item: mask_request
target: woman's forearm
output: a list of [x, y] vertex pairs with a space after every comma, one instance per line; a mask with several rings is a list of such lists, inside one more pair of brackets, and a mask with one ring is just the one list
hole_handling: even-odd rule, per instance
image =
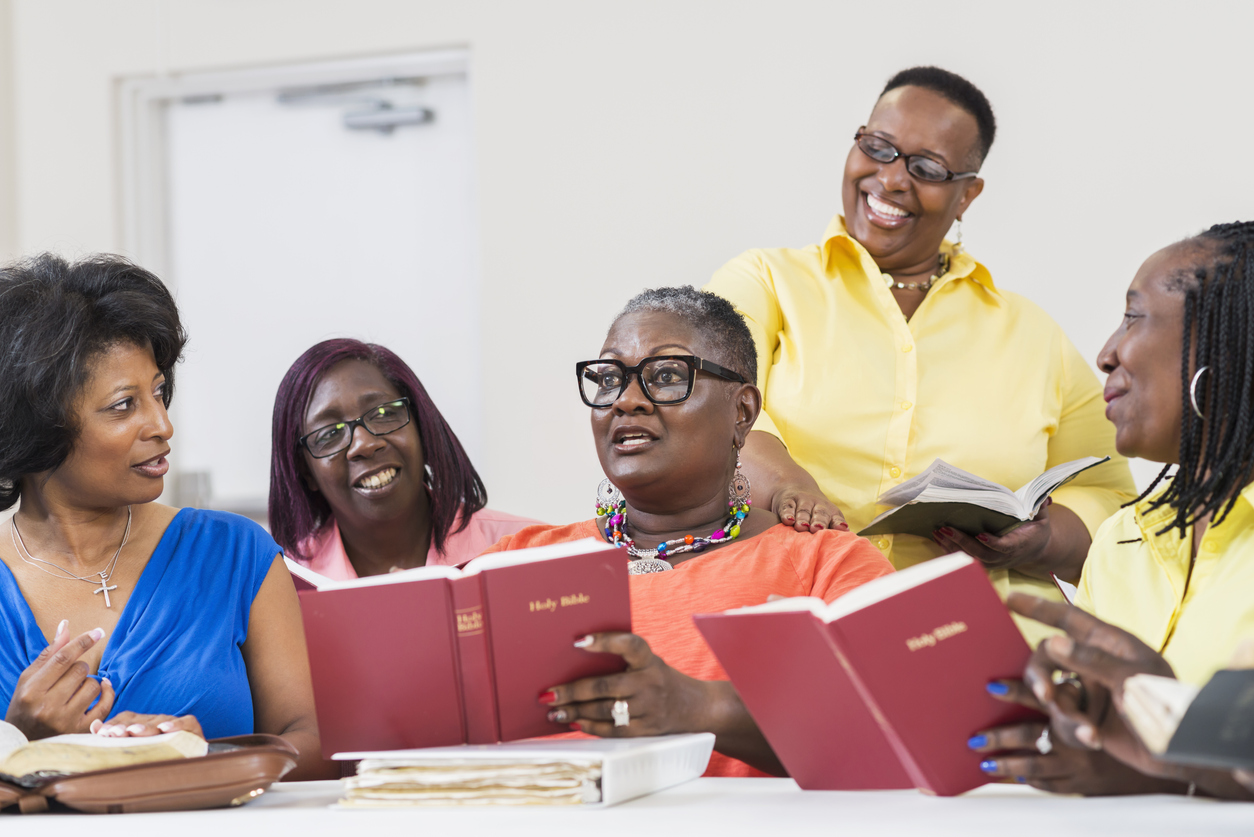
[[709, 712], [708, 723], [702, 726], [716, 736], [715, 749], [722, 754], [742, 761], [768, 774], [786, 777], [786, 772], [730, 682], [724, 681], [708, 681], [709, 697], [706, 706]]
[[1053, 573], [1059, 578], [1072, 584], [1078, 584], [1091, 542], [1091, 536], [1086, 526], [1079, 516], [1064, 506], [1053, 504], [1049, 509], [1051, 531], [1049, 549], [1049, 562], [1053, 568]]
[[326, 760], [322, 757], [320, 739], [316, 730], [303, 725], [294, 725], [282, 733], [281, 737], [298, 750], [299, 755], [297, 765], [292, 771], [283, 777], [284, 781], [302, 781], [340, 778], [340, 763]]
[[774, 435], [764, 431], [749, 431], [742, 453], [743, 468], [750, 480], [755, 494], [764, 503], [769, 502], [783, 486], [805, 486], [821, 496], [822, 491], [812, 476], [794, 461], [784, 444]]

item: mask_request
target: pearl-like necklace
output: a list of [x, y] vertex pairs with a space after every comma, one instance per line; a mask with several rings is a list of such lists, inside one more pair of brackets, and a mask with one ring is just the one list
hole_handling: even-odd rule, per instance
[[933, 274], [926, 282], [912, 283], [905, 283], [897, 281], [889, 274], [883, 274], [888, 288], [928, 291], [937, 280], [949, 271], [949, 255], [942, 253], [939, 257], [939, 264], [937, 273]]

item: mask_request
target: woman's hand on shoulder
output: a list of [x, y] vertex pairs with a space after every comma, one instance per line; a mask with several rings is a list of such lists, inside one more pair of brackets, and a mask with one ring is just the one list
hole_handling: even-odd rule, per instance
[[113, 706], [115, 694], [109, 680], [98, 682], [90, 676], [90, 669], [81, 657], [104, 637], [104, 631], [98, 627], [71, 639], [67, 629], [67, 622], [63, 620], [59, 625], [53, 640], [26, 670], [19, 677], [7, 710], [5, 720], [19, 729], [31, 740], [62, 734], [87, 732], [91, 725], [107, 717]]
[[849, 527], [840, 509], [815, 487], [802, 484], [791, 484], [779, 487], [772, 500], [772, 510], [783, 524], [793, 526], [798, 532], [817, 532], [830, 528], [848, 531]]
[[[618, 654], [628, 664], [627, 670], [619, 673], [587, 678], [553, 687], [539, 698], [541, 702], [550, 706], [549, 719], [600, 737], [634, 737], [686, 732], [712, 731], [707, 712], [712, 701], [711, 684], [680, 673], [654, 654], [645, 640], [631, 632], [595, 633], [575, 643], [588, 652]], [[614, 706], [619, 700], [627, 704], [629, 722], [624, 725], [615, 725]]]
[[145, 737], [174, 732], [179, 730], [191, 732], [200, 737], [205, 737], [197, 718], [191, 714], [179, 717], [161, 714], [146, 714], [124, 711], [113, 717], [107, 722], [93, 721], [90, 728], [91, 732], [104, 737]]

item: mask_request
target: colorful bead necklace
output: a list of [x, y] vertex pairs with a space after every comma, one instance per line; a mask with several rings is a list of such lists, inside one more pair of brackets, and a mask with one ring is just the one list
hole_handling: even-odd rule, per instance
[[738, 503], [734, 500], [728, 502], [729, 509], [727, 522], [707, 537], [698, 537], [690, 535], [660, 543], [653, 549], [643, 549], [636, 546], [633, 539], [627, 534], [627, 509], [625, 500], [620, 497], [610, 504], [598, 504], [596, 511], [598, 518], [605, 518], [604, 529], [605, 539], [616, 547], [626, 545], [628, 554], [634, 559], [628, 567], [632, 575], [670, 570], [674, 567], [665, 560], [670, 556], [690, 552], [699, 553], [709, 546], [733, 540], [739, 536], [742, 524], [750, 510], [751, 499]]

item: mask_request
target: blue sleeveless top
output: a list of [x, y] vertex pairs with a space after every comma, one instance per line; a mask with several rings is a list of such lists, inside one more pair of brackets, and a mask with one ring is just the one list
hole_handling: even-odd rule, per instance
[[[196, 715], [207, 739], [254, 733], [253, 704], [242, 652], [252, 603], [281, 548], [259, 525], [234, 514], [184, 508], [172, 519], [144, 569], [107, 643], [98, 674], [110, 680], [117, 694], [112, 714], [127, 711], [149, 714]], [[0, 684], [0, 705], [7, 708], [20, 675], [48, 645], [9, 568], [0, 561]]]

